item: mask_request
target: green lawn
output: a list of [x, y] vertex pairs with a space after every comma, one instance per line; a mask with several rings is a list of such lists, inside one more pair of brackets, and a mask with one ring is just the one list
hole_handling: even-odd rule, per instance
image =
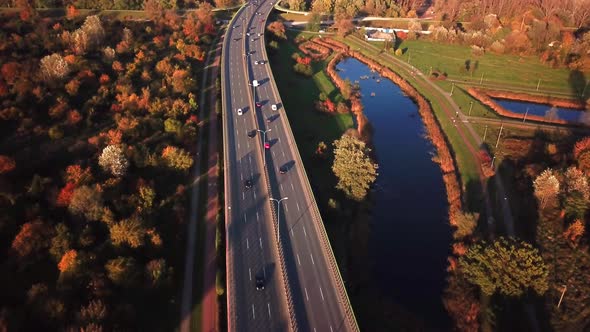
[[[398, 47], [405, 51], [401, 59], [412, 64], [425, 73], [429, 73], [431, 69], [437, 69], [448, 74], [450, 79], [470, 80], [477, 85], [483, 77], [483, 83], [505, 84], [512, 87], [536, 90], [540, 79], [539, 91], [551, 91], [569, 94], [572, 92], [572, 84], [579, 91], [584, 88], [584, 84], [579, 80], [570, 79], [572, 72], [568, 69], [554, 69], [540, 62], [537, 56], [500, 55], [489, 52], [482, 56], [472, 56], [471, 48], [467, 46], [437, 43], [423, 40], [405, 40]], [[469, 67], [475, 68], [473, 72], [466, 70], [466, 64], [469, 60]], [[374, 43], [378, 48], [383, 46], [379, 43]], [[573, 80], [576, 83], [569, 83]]]

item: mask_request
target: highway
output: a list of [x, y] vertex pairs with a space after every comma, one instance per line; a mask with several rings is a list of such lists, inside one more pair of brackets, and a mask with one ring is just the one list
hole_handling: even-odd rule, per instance
[[[264, 47], [264, 27], [272, 5], [268, 0], [255, 5], [251, 3], [240, 9], [228, 27], [224, 42], [222, 72], [223, 113], [227, 247], [228, 329], [232, 331], [283, 331], [296, 329], [302, 331], [359, 331], [335, 262], [318, 210], [272, 75]], [[256, 273], [265, 275], [266, 286], [264, 290], [257, 290], [254, 281]], [[277, 202], [271, 202], [269, 198], [285, 198], [277, 215]], [[245, 180], [253, 180], [253, 188], [246, 189]], [[249, 84], [256, 79], [260, 85], [256, 87]], [[256, 131], [256, 136], [249, 137], [248, 132]], [[283, 175], [279, 170], [282, 166], [287, 170]], [[277, 105], [277, 111], [270, 109], [273, 104]], [[265, 149], [263, 138], [270, 146]], [[241, 109], [244, 113], [240, 116], [236, 109]], [[263, 60], [263, 65], [254, 63]]]

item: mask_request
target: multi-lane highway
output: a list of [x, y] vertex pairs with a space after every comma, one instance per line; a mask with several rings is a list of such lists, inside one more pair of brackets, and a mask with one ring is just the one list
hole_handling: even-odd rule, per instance
[[[224, 42], [222, 73], [222, 93], [224, 113], [224, 150], [226, 205], [228, 296], [228, 324], [231, 331], [281, 331], [293, 329], [304, 331], [356, 331], [358, 328], [322, 224], [320, 216], [270, 69], [264, 48], [264, 30], [267, 16], [272, 8], [270, 0], [249, 4], [240, 9], [228, 27]], [[265, 289], [257, 291], [255, 283], [256, 275], [264, 277]], [[277, 215], [278, 203], [271, 200], [284, 198]], [[249, 179], [253, 182], [252, 188], [245, 184]], [[251, 85], [255, 79], [259, 86]]]

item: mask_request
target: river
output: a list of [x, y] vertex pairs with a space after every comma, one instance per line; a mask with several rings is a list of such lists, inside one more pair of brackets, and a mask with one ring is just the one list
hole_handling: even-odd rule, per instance
[[[442, 292], [445, 286], [447, 258], [450, 252], [451, 232], [447, 216], [448, 205], [440, 168], [431, 159], [435, 148], [425, 137], [425, 129], [416, 106], [411, 99], [404, 95], [398, 86], [386, 79], [377, 82], [378, 75], [371, 73], [367, 66], [355, 59], [347, 59], [336, 65], [341, 77], [352, 82], [359, 81], [365, 113], [373, 128], [373, 144], [379, 166], [378, 175], [372, 197], [374, 204], [372, 209], [369, 239], [369, 258], [371, 262], [370, 281], [380, 294], [419, 318], [427, 327], [442, 330], [450, 330], [451, 323], [442, 303]], [[369, 79], [359, 79], [366, 75]]]
[[534, 115], [542, 116], [548, 119], [559, 119], [573, 122], [588, 123], [590, 119], [586, 111], [571, 108], [557, 107], [553, 107], [549, 105], [529, 102], [494, 98], [494, 101], [508, 110], [512, 112], [522, 114]]

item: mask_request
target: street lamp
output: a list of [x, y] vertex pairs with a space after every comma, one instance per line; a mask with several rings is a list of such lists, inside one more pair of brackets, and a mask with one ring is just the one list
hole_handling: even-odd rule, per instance
[[270, 129], [266, 130], [257, 129], [257, 131], [263, 134], [263, 165], [265, 166], [265, 158], [266, 152], [265, 154], [266, 147], [264, 145], [266, 142], [266, 133], [272, 131], [271, 127]]
[[280, 239], [280, 204], [283, 200], [287, 200], [288, 198], [289, 197], [284, 197], [278, 200], [273, 198], [270, 198], [270, 201], [273, 201], [277, 203], [277, 240], [279, 243]]

